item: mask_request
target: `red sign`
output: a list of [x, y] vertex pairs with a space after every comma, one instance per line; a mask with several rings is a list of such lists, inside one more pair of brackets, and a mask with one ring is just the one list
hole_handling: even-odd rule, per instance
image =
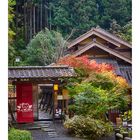
[[32, 84], [28, 83], [24, 83], [20, 84], [18, 83], [16, 86], [17, 102], [17, 122], [21, 123], [26, 122], [33, 122], [33, 108], [32, 93]]

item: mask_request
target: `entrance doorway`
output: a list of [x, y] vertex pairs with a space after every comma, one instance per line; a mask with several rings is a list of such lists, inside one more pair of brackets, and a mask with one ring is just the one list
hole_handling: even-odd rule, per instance
[[[21, 66], [17, 67], [9, 67], [8, 70], [8, 86], [10, 89], [8, 92], [8, 103], [9, 113], [8, 117], [9, 122], [30, 122], [38, 120], [42, 118], [39, 111], [44, 111], [45, 115], [45, 119], [51, 118], [54, 120], [59, 117], [62, 117], [62, 112], [67, 113], [68, 107], [68, 96], [67, 92], [64, 92], [64, 88], [66, 83], [68, 83], [63, 79], [67, 79], [76, 76], [74, 72], [73, 68], [65, 66]], [[47, 85], [46, 89], [43, 90], [44, 94], [39, 92], [39, 84], [52, 84], [49, 89]], [[41, 104], [41, 100], [42, 98], [43, 102]]]
[[41, 84], [37, 86], [39, 87], [38, 97], [38, 120], [43, 120], [52, 119], [53, 117], [53, 84]]

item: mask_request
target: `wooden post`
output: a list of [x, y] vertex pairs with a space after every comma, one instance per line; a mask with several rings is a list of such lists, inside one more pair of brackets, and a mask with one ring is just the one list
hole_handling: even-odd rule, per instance
[[58, 105], [57, 94], [58, 96], [58, 84], [56, 84], [57, 82], [53, 85], [54, 94], [53, 95], [53, 120], [54, 122], [56, 109]]
[[66, 101], [66, 115], [68, 115], [68, 98]]
[[68, 114], [68, 103], [69, 97], [69, 93], [67, 89], [63, 89], [62, 91], [63, 99], [64, 103], [65, 101], [65, 106], [64, 111], [65, 109], [66, 114]]
[[54, 91], [53, 98], [53, 122], [55, 118], [55, 114], [57, 106], [58, 106], [57, 95], [58, 94], [57, 91]]
[[38, 84], [36, 83], [31, 84], [33, 85], [33, 109], [34, 119], [37, 120], [38, 118], [38, 108], [39, 110], [38, 105]]

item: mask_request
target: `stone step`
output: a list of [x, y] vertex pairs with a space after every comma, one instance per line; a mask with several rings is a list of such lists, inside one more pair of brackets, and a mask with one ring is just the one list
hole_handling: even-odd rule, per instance
[[34, 122], [34, 124], [51, 124], [53, 122], [51, 121], [36, 121], [38, 122]]
[[41, 130], [43, 128], [49, 128], [49, 126], [41, 126]]
[[57, 137], [59, 136], [55, 133], [56, 134], [49, 134], [48, 132], [48, 136], [52, 138], [53, 137]]
[[48, 132], [48, 134], [57, 134], [55, 131], [53, 132]]
[[42, 128], [42, 130], [46, 132], [51, 132], [56, 130], [54, 129], [46, 128]]
[[55, 136], [53, 135], [48, 137], [53, 138], [59, 137], [57, 135]]
[[38, 126], [43, 127], [49, 127], [51, 125], [49, 124], [38, 124]]
[[34, 127], [29, 127], [25, 128], [28, 130], [35, 130], [40, 129], [42, 128], [38, 126], [32, 126]]

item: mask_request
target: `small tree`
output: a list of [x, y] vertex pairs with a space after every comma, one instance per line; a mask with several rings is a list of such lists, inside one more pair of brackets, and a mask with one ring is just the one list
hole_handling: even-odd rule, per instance
[[64, 55], [64, 53], [67, 43], [67, 41], [63, 39], [62, 35], [59, 33], [55, 31], [49, 31], [46, 27], [45, 29], [38, 33], [30, 42], [27, 47], [27, 48], [24, 53], [25, 55], [25, 64], [30, 65], [47, 65], [53, 63], [55, 63], [58, 59]]
[[[72, 93], [75, 93], [74, 97], [75, 99], [75, 105], [74, 103], [75, 109], [75, 113], [79, 115], [89, 116], [93, 118], [104, 120], [106, 119], [105, 113], [109, 110], [112, 109], [118, 109], [123, 110], [127, 107], [129, 99], [128, 96], [127, 92], [128, 90], [127, 85], [124, 89], [124, 87], [120, 87], [119, 83], [116, 81], [112, 82], [114, 81], [105, 82], [105, 85], [101, 82], [96, 85], [94, 83], [94, 78], [92, 82], [83, 82], [80, 84], [78, 84], [72, 89]], [[101, 81], [102, 79], [100, 78], [97, 80]], [[106, 84], [107, 86], [106, 90], [105, 88], [104, 90]], [[111, 85], [111, 87], [110, 87], [107, 85]], [[102, 75], [101, 73], [100, 75]], [[97, 81], [96, 79], [95, 81]], [[71, 92], [71, 89], [70, 90]]]
[[105, 114], [108, 110], [113, 109], [122, 109], [122, 110], [127, 107], [128, 103], [128, 92], [129, 86], [125, 79], [121, 77], [118, 77], [113, 71], [113, 67], [110, 65], [104, 63], [100, 64], [96, 63], [96, 61], [90, 61], [87, 56], [78, 57], [70, 56], [71, 57], [66, 57], [61, 59], [58, 63], [59, 64], [65, 64], [74, 67], [77, 74], [77, 78], [72, 78], [69, 80], [69, 84], [67, 87], [70, 92], [71, 97], [73, 97], [75, 101], [75, 104], [70, 107], [71, 109], [75, 110], [76, 114], [81, 115], [93, 117], [93, 118], [105, 120]]

